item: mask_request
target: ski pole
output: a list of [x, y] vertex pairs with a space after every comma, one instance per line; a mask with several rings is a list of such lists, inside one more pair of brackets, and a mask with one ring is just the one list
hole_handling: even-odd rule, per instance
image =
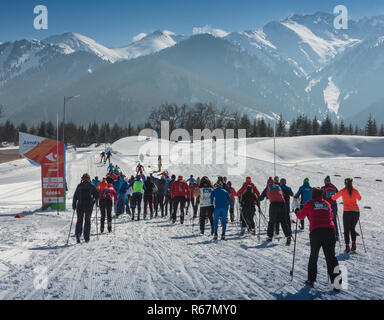
[[360, 220], [359, 218], [359, 223], [362, 239], [365, 252], [366, 254], [367, 252], [364, 240], [363, 233]]
[[339, 240], [340, 253], [342, 251], [341, 240], [342, 237], [341, 230], [340, 220], [338, 214], [336, 214], [336, 216], [338, 223], [337, 222], [338, 226]]
[[296, 251], [297, 237], [298, 222], [298, 218], [296, 218], [296, 228], [295, 233], [294, 248], [293, 257], [292, 268], [290, 272], [291, 277], [291, 281], [293, 281], [294, 270], [295, 256]]
[[99, 241], [98, 228], [98, 223], [97, 218], [98, 206], [96, 201], [96, 220], [95, 218], [96, 222], [96, 226], [97, 238]]
[[261, 236], [261, 209], [260, 206], [258, 211], [259, 213], [259, 221], [258, 230], [259, 228], [258, 232], [259, 230], [258, 235], [258, 239], [260, 242]]
[[73, 213], [71, 221], [70, 228], [67, 241], [66, 244], [67, 245], [68, 245], [71, 231], [74, 218], [75, 212], [75, 210], [73, 210]]

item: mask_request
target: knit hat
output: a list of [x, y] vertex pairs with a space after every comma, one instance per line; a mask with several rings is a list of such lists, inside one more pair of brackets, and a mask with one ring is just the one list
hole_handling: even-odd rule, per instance
[[304, 183], [309, 183], [309, 178], [305, 178], [304, 181]]
[[83, 175], [81, 179], [84, 180], [90, 180], [91, 179], [89, 174], [87, 173], [83, 174]]
[[267, 185], [271, 185], [275, 183], [274, 182], [272, 178], [273, 177], [269, 177], [268, 182], [267, 180]]
[[331, 183], [331, 181], [330, 176], [328, 176], [324, 179], [324, 183], [327, 184], [327, 183]]
[[246, 182], [250, 183], [251, 181], [251, 177], [246, 177]]
[[287, 183], [285, 178], [281, 178], [280, 183], [282, 185], [286, 185], [286, 183]]

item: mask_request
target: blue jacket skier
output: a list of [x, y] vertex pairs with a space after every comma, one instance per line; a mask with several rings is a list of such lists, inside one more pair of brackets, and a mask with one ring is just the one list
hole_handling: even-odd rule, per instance
[[220, 217], [223, 230], [222, 231], [222, 235], [221, 239], [225, 241], [226, 223], [227, 216], [228, 210], [228, 205], [233, 206], [232, 200], [228, 192], [224, 188], [226, 187], [221, 184], [216, 186], [218, 187], [211, 193], [210, 198], [211, 204], [214, 204], [215, 209], [214, 212], [214, 240], [217, 240], [218, 236], [217, 234], [218, 228], [218, 224]]
[[[312, 188], [309, 183], [309, 178], [305, 178], [304, 181], [303, 185], [299, 188], [298, 192], [295, 194], [294, 198], [298, 199], [300, 196], [301, 200], [300, 202], [301, 206], [301, 210], [304, 207], [305, 203], [311, 200]], [[304, 220], [301, 220], [300, 223], [300, 229], [303, 230], [304, 228]]]

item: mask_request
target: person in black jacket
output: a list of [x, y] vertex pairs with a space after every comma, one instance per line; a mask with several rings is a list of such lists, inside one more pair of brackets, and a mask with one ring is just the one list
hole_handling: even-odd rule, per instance
[[146, 219], [147, 215], [147, 208], [149, 205], [150, 215], [150, 219], [154, 218], [153, 217], [153, 200], [154, 194], [157, 190], [157, 188], [150, 178], [150, 176], [148, 176], [145, 181], [144, 184], [144, 219]]
[[158, 190], [155, 194], [154, 196], [155, 202], [154, 200], [155, 217], [159, 216], [158, 215], [158, 210], [160, 205], [161, 215], [162, 219], [164, 216], [164, 200], [165, 192], [167, 181], [163, 175], [161, 178], [161, 179], [156, 178], [155, 177], [154, 182]]
[[[291, 232], [291, 226], [290, 207], [290, 198], [294, 196], [292, 189], [288, 186], [287, 187], [287, 182], [285, 178], [282, 178], [280, 181], [280, 185], [282, 190], [285, 201], [286, 207], [286, 219], [288, 226], [288, 227]], [[277, 232], [279, 228], [279, 224], [277, 224], [276, 229]]]
[[84, 223], [84, 238], [85, 242], [89, 242], [90, 238], [91, 221], [91, 217], [94, 205], [99, 196], [97, 189], [91, 184], [91, 180], [90, 175], [86, 173], [82, 177], [82, 182], [78, 185], [73, 197], [73, 201], [72, 206], [73, 210], [76, 210], [77, 216], [76, 230], [75, 231], [77, 243], [80, 243], [80, 237], [83, 232], [83, 221]]
[[252, 190], [252, 186], [248, 185], [250, 186], [247, 186], [246, 190], [242, 195], [240, 200], [242, 217], [241, 218], [242, 223], [241, 228], [241, 234], [242, 236], [245, 232], [245, 228], [247, 227], [249, 232], [251, 232], [254, 236], [256, 233], [255, 226], [254, 217], [256, 210], [256, 206], [259, 206], [259, 200], [256, 195]]

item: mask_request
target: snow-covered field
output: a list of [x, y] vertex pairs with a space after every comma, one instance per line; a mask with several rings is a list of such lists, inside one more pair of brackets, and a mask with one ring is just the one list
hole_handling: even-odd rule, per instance
[[[96, 237], [95, 220], [92, 225], [92, 238], [89, 244], [76, 245], [72, 234], [69, 246], [65, 246], [72, 215], [71, 203], [74, 190], [84, 172], [101, 177], [106, 173], [106, 167], [97, 163], [103, 146], [67, 151], [68, 211], [59, 215], [54, 212], [41, 212], [40, 168], [23, 159], [0, 165], [0, 299], [291, 299], [384, 299], [384, 220], [382, 216], [384, 183], [375, 181], [383, 178], [384, 162], [384, 138], [323, 136], [313, 137], [281, 138], [277, 140], [277, 175], [286, 178], [295, 193], [305, 177], [309, 177], [312, 186], [321, 186], [326, 175], [330, 175], [334, 184], [341, 189], [345, 177], [362, 177], [353, 181], [364, 198], [360, 203], [363, 232], [368, 253], [364, 252], [360, 236], [358, 240], [358, 255], [346, 255], [336, 246], [338, 260], [348, 273], [348, 288], [335, 295], [327, 279], [325, 262], [321, 252], [318, 265], [318, 281], [314, 290], [304, 287], [309, 251], [308, 222], [305, 230], [298, 233], [297, 251], [294, 281], [290, 279], [293, 245], [285, 247], [285, 239], [279, 236], [269, 246], [250, 235], [239, 237], [237, 224], [229, 223], [227, 241], [212, 242], [210, 236], [200, 236], [197, 225], [192, 225], [189, 215], [184, 225], [171, 225], [167, 219], [157, 218], [139, 222], [132, 222], [126, 214], [115, 223], [115, 233]], [[250, 175], [259, 189], [263, 189], [269, 176], [273, 175], [273, 139], [247, 139], [247, 153], [241, 156], [241, 161], [246, 161], [246, 172], [240, 176], [228, 176], [237, 190], [246, 176]], [[138, 161], [139, 149], [143, 142], [132, 136], [112, 144], [113, 163], [119, 165], [127, 175], [133, 173]], [[226, 165], [168, 165], [168, 158], [163, 155], [164, 167], [172, 173], [186, 177], [192, 174], [196, 176], [208, 175], [214, 181], [218, 175], [227, 175]], [[144, 156], [144, 163], [147, 173], [155, 169], [158, 156]], [[17, 213], [24, 213], [25, 219], [14, 219]], [[179, 143], [179, 147], [189, 149], [190, 143]], [[215, 146], [222, 149], [223, 142], [219, 140]], [[262, 240], [267, 236], [262, 228]], [[269, 208], [262, 202], [263, 211]], [[362, 209], [368, 205], [373, 209]]]

